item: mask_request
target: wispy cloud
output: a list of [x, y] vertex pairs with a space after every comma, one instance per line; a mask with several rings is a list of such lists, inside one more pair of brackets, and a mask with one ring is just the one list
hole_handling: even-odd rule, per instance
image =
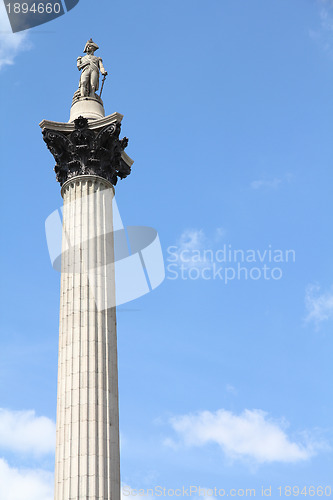
[[55, 453], [55, 423], [50, 419], [44, 416], [38, 417], [34, 411], [12, 411], [5, 409], [0, 409], [0, 450], [5, 450], [38, 456]]
[[277, 178], [273, 178], [275, 179], [267, 180], [262, 180], [264, 179], [256, 180], [251, 182], [250, 187], [254, 189], [266, 188], [277, 189], [280, 185], [282, 182], [282, 180]]
[[294, 463], [310, 459], [319, 449], [323, 448], [324, 444], [306, 439], [302, 442], [293, 441], [286, 433], [287, 424], [285, 420], [273, 420], [266, 412], [257, 409], [251, 410], [246, 409], [240, 415], [221, 409], [215, 412], [204, 411], [199, 413], [175, 417], [169, 421], [179, 438], [179, 442], [169, 439], [165, 440], [165, 444], [172, 447], [187, 446], [203, 446], [209, 443], [216, 443], [221, 447], [226, 457], [233, 459], [250, 459], [258, 464], [277, 462]]
[[332, 57], [333, 55], [333, 0], [317, 0], [319, 7], [319, 19], [320, 27], [317, 29], [309, 29], [309, 36], [316, 42]]
[[250, 183], [250, 187], [253, 189], [257, 190], [262, 188], [265, 189], [278, 189], [282, 184], [286, 182], [290, 182], [293, 178], [293, 174], [289, 173], [288, 173], [279, 178], [275, 177], [270, 179], [268, 178], [264, 178], [255, 180]]
[[325, 3], [329, 6], [320, 10], [320, 14], [321, 25], [323, 29], [329, 32], [333, 32], [333, 19], [331, 14], [330, 7], [332, 7], [332, 4], [327, 4], [327, 2]]
[[188, 249], [191, 250], [195, 249], [204, 245], [207, 239], [206, 235], [202, 229], [188, 229], [184, 230], [179, 239], [179, 246], [184, 249]]
[[198, 268], [201, 267], [210, 267], [213, 265], [211, 259], [205, 258], [203, 251], [208, 249], [212, 250], [218, 242], [224, 239], [226, 232], [224, 228], [219, 227], [215, 229], [213, 236], [208, 237], [202, 229], [185, 229], [180, 236], [173, 247], [173, 258], [172, 262], [182, 266], [187, 269], [194, 267]]
[[313, 321], [317, 326], [322, 322], [329, 319], [333, 317], [333, 288], [328, 291], [321, 293], [319, 285], [314, 285], [312, 284], [307, 287], [305, 295], [305, 304], [307, 312], [306, 321], [309, 322]]
[[12, 468], [4, 459], [0, 458], [0, 496], [1, 500], [53, 500], [53, 487], [54, 478], [52, 473], [50, 472], [40, 470]]
[[12, 33], [9, 21], [4, 4], [1, 0], [0, 5], [0, 70], [6, 66], [14, 64], [14, 60], [18, 53], [31, 47], [30, 43], [28, 41], [28, 36], [27, 32], [19, 33]]
[[214, 238], [215, 242], [219, 242], [225, 238], [226, 234], [226, 230], [222, 227], [219, 227], [215, 229], [215, 231]]
[[237, 395], [238, 392], [236, 388], [231, 384], [226, 384], [226, 390], [229, 394], [236, 395]]

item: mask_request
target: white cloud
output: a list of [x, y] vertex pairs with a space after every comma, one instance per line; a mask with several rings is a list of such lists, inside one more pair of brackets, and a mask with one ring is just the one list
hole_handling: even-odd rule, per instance
[[233, 395], [237, 395], [237, 391], [238, 392], [236, 388], [231, 384], [226, 384], [226, 391], [231, 394]]
[[216, 228], [212, 238], [207, 237], [205, 233], [202, 229], [185, 229], [173, 248], [172, 255], [172, 262], [182, 266], [187, 269], [204, 267], [209, 268], [213, 267], [213, 262], [211, 256], [217, 243], [225, 237], [226, 231], [221, 227]]
[[185, 268], [190, 269], [194, 267], [198, 268], [203, 266], [212, 265], [203, 258], [201, 253], [204, 248], [209, 248], [208, 240], [203, 230], [201, 229], [185, 229], [176, 243], [176, 249], [174, 252], [173, 262], [175, 262], [179, 265], [181, 265]]
[[306, 290], [305, 299], [305, 303], [307, 311], [306, 322], [314, 321], [317, 325], [321, 322], [329, 319], [333, 317], [333, 290], [327, 291], [323, 293], [320, 293], [320, 287], [317, 285], [309, 285]]
[[202, 446], [212, 442], [219, 445], [227, 457], [233, 459], [251, 459], [258, 463], [282, 462], [291, 463], [307, 460], [313, 456], [319, 448], [323, 447], [322, 443], [307, 442], [303, 443], [292, 441], [285, 432], [286, 422], [282, 420], [278, 421], [272, 419], [263, 410], [245, 410], [239, 416], [231, 412], [221, 409], [214, 413], [207, 411], [172, 418], [170, 422], [173, 428], [180, 437], [180, 443], [167, 439], [164, 444], [175, 448], [181, 444], [187, 446]]
[[193, 250], [198, 248], [202, 248], [206, 240], [206, 237], [202, 229], [199, 230], [195, 229], [186, 229], [181, 235], [179, 239], [179, 245], [182, 249], [186, 249]]
[[0, 496], [1, 500], [53, 500], [53, 482], [54, 484], [53, 474], [49, 472], [40, 470], [22, 469], [11, 468], [4, 459], [0, 458]]
[[45, 454], [50, 454], [55, 452], [55, 423], [50, 419], [46, 417], [37, 417], [34, 411], [12, 411], [5, 409], [0, 409], [0, 449], [23, 453], [28, 453], [39, 456]]
[[321, 26], [324, 31], [331, 32], [333, 31], [333, 22], [332, 13], [331, 15], [332, 10], [331, 8], [333, 4], [330, 0], [329, 2], [325, 0], [321, 2], [319, 2], [326, 5], [325, 7], [321, 8], [319, 15], [320, 16]]
[[275, 177], [272, 179], [261, 179], [255, 180], [250, 183], [250, 187], [253, 189], [278, 189], [281, 185], [283, 183], [287, 183], [292, 181], [294, 177], [295, 176], [291, 173], [286, 173], [280, 178]]
[[9, 21], [4, 4], [3, 2], [0, 2], [0, 70], [5, 66], [14, 64], [14, 58], [20, 51], [24, 50], [29, 49], [27, 40], [28, 36], [27, 32], [16, 33], [12, 33]]
[[266, 188], [277, 189], [282, 182], [282, 179], [275, 178], [271, 180], [266, 180], [260, 179], [262, 180], [256, 180], [251, 182], [250, 187], [254, 189]]
[[214, 238], [216, 242], [218, 242], [223, 239], [224, 239], [226, 235], [226, 231], [223, 227], [219, 227], [215, 229], [215, 234]]
[[309, 36], [323, 48], [328, 54], [331, 58], [333, 55], [333, 40], [332, 36], [333, 32], [333, 23], [332, 10], [333, 4], [332, 0], [318, 0], [318, 4], [320, 5], [319, 16], [320, 25], [319, 29], [314, 30], [312, 29], [309, 30]]

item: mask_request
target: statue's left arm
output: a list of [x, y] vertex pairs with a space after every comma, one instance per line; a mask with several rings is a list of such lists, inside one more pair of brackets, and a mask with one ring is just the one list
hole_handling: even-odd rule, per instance
[[99, 58], [99, 68], [103, 76], [106, 76], [108, 74], [104, 67], [103, 62], [101, 58]]

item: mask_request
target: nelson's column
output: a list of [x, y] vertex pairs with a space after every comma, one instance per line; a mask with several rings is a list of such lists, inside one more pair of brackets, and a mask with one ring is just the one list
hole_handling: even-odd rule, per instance
[[99, 47], [90, 38], [84, 49], [85, 55], [77, 59], [77, 66], [81, 73], [79, 89], [74, 95], [68, 124], [44, 120], [40, 123], [45, 141], [56, 162], [55, 171], [57, 180], [60, 184], [63, 206], [59, 351], [58, 375], [56, 457], [55, 474], [55, 500], [120, 500], [120, 472], [117, 350], [112, 200], [118, 177], [124, 179], [130, 172], [133, 161], [124, 153], [128, 140], [119, 138], [122, 116], [118, 112], [105, 116], [103, 102], [97, 92], [99, 88], [100, 72], [103, 76], [102, 89], [107, 74], [101, 59], [94, 54]]

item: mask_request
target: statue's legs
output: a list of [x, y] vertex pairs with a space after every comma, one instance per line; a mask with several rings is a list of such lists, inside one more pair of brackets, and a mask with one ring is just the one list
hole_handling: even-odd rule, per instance
[[90, 73], [88, 69], [81, 74], [80, 85], [80, 92], [82, 97], [88, 96], [89, 94], [89, 89], [90, 77]]
[[99, 73], [96, 71], [92, 71], [90, 77], [90, 97], [94, 97], [95, 95], [95, 93], [98, 89], [99, 77]]

